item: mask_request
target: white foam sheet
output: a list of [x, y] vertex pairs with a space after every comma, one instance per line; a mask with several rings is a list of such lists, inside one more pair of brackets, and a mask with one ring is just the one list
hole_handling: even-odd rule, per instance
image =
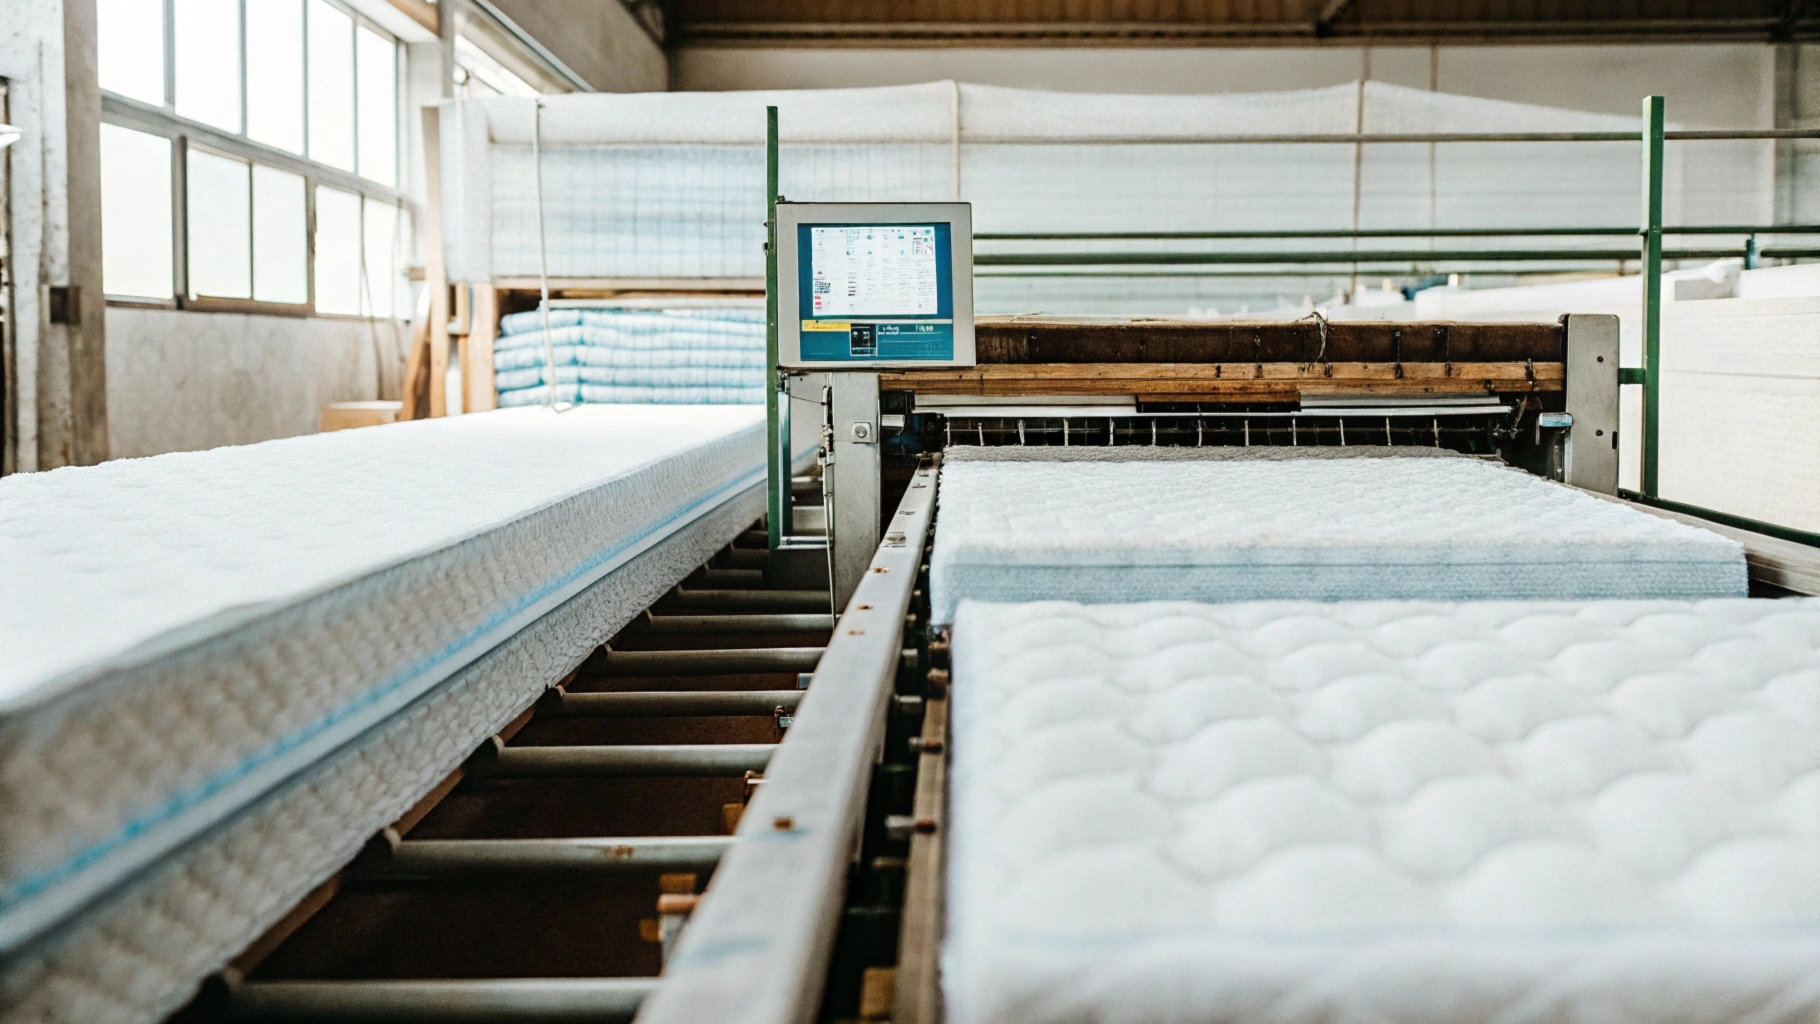
[[954, 626], [945, 996], [950, 1024], [1301, 1022], [1698, 1024], [1812, 1020], [1820, 1000], [1820, 600], [1719, 600], [1704, 602], [1477, 603], [963, 604]]
[[1603, 500], [1487, 460], [1380, 449], [1370, 458], [1360, 449], [1183, 449], [1116, 448], [1015, 455], [965, 449], [943, 464], [931, 574], [933, 621], [948, 622], [962, 599], [1009, 601], [1060, 599], [1102, 602], [1172, 599], [1218, 601], [1281, 599], [1557, 599], [1744, 596], [1749, 583], [1742, 545], [1727, 538]]
[[0, 815], [0, 952], [16, 949], [161, 855], [187, 842], [405, 706], [595, 581], [763, 481], [763, 412], [756, 407], [587, 407], [560, 413], [538, 408], [415, 422], [0, 480], [0, 564], [17, 584], [0, 595]]

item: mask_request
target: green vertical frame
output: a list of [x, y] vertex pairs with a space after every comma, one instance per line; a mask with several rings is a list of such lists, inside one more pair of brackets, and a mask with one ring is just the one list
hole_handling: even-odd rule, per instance
[[779, 309], [777, 261], [778, 248], [776, 210], [779, 187], [778, 107], [767, 106], [766, 169], [767, 183], [766, 304], [767, 343], [766, 366], [767, 458], [767, 531], [769, 548], [780, 548], [783, 534], [784, 497], [789, 469], [783, 457], [783, 443], [780, 436], [779, 353]]
[[1658, 496], [1659, 433], [1661, 408], [1660, 337], [1663, 213], [1665, 107], [1664, 96], [1647, 96], [1643, 101], [1643, 212], [1641, 234], [1644, 372], [1644, 395], [1641, 481], [1642, 493], [1650, 499]]

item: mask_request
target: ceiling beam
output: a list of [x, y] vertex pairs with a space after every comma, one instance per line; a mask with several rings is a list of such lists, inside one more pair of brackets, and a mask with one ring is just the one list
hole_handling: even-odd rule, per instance
[[686, 21], [678, 18], [669, 28], [674, 44], [771, 45], [1199, 45], [1331, 42], [1378, 40], [1574, 40], [1620, 42], [1640, 37], [1702, 41], [1766, 40], [1779, 31], [1789, 38], [1815, 38], [1820, 32], [1820, 19], [1806, 14], [1803, 6], [1781, 17], [1708, 18], [1403, 21], [1372, 22], [1346, 16], [1351, 0], [1328, 0], [1322, 15], [1334, 10], [1333, 22], [1269, 22], [1059, 21], [977, 22], [955, 21], [889, 22]]
[[1319, 37], [1323, 37], [1327, 35], [1335, 21], [1353, 7], [1355, 0], [1327, 0], [1316, 20], [1314, 26], [1314, 34]]

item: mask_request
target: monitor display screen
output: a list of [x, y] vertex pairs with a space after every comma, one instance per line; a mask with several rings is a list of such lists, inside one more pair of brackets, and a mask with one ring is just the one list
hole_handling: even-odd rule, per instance
[[939, 307], [937, 225], [809, 226], [812, 317], [938, 316]]
[[797, 236], [798, 280], [802, 359], [826, 362], [875, 361], [942, 361], [954, 358], [951, 224], [939, 223], [799, 224]]

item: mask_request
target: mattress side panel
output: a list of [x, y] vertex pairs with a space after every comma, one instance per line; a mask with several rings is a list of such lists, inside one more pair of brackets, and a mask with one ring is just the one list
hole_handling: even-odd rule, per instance
[[97, 1024], [152, 1024], [189, 999], [204, 976], [218, 969], [357, 853], [368, 838], [400, 816], [468, 756], [479, 742], [513, 718], [634, 616], [763, 513], [762, 489], [746, 491], [601, 580], [358, 742], [104, 902], [54, 938], [0, 970], [0, 1019], [82, 1021]]
[[117, 864], [161, 826], [195, 815], [195, 805], [316, 739], [344, 729], [384, 701], [483, 652], [473, 646], [550, 595], [638, 543], [648, 543], [750, 486], [762, 447], [752, 435], [663, 461], [431, 556], [422, 557], [265, 618], [235, 633], [166, 658], [6, 724], [0, 738], [0, 914], [45, 894], [114, 857]]

